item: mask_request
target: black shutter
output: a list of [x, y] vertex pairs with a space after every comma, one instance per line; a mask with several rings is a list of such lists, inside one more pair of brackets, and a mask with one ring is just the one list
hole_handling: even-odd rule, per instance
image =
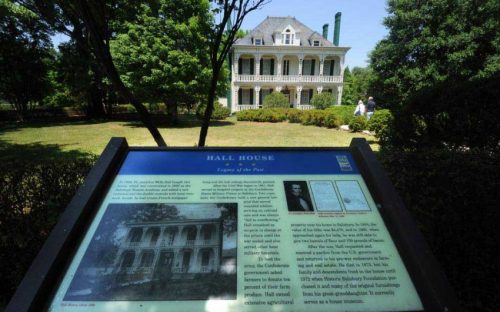
[[263, 60], [261, 57], [260, 62], [260, 69], [259, 74], [262, 75], [263, 73]]
[[242, 103], [242, 89], [239, 89], [238, 92], [238, 102], [237, 104], [241, 105]]
[[309, 89], [309, 103], [308, 104], [312, 103], [311, 102], [311, 100], [313, 96], [313, 89]]
[[253, 105], [253, 99], [254, 89], [250, 89], [250, 103], [248, 104]]
[[282, 64], [283, 70], [282, 71], [282, 75], [286, 75], [286, 60], [283, 60], [283, 66]]
[[252, 59], [254, 58], [250, 59], [250, 74], [253, 75], [254, 73], [254, 59]]
[[261, 88], [261, 91], [259, 93], [259, 105], [262, 105], [263, 104], [262, 100], [263, 101], [262, 93], [263, 91]]
[[270, 74], [273, 75], [274, 75], [274, 59], [271, 59], [271, 63], [270, 67], [271, 66], [270, 70]]
[[314, 58], [311, 62], [311, 75], [314, 75], [315, 64], [315, 60]]
[[242, 60], [240, 57], [238, 60], [238, 74], [240, 74], [241, 76], [242, 72]]
[[335, 61], [333, 60], [331, 60], [330, 63], [330, 68], [329, 75], [332, 76], [333, 76], [333, 73]]

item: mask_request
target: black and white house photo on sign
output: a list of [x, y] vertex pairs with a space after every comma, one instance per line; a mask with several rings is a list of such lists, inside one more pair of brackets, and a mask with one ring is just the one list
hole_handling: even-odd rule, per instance
[[237, 245], [237, 203], [198, 204], [110, 204], [98, 226], [64, 297], [64, 301], [139, 301], [201, 300], [216, 299], [235, 300], [237, 283], [236, 269]]

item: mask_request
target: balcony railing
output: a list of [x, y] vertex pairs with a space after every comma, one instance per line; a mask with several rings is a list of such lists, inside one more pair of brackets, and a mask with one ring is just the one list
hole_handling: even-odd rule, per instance
[[317, 82], [324, 83], [342, 83], [342, 76], [331, 76], [323, 75], [325, 76], [313, 75], [252, 75], [241, 75], [235, 74], [235, 81], [240, 82], [253, 82], [257, 81], [264, 82], [282, 82], [313, 83]]
[[255, 105], [238, 105], [239, 112], [240, 111], [252, 109], [256, 109], [259, 108]]

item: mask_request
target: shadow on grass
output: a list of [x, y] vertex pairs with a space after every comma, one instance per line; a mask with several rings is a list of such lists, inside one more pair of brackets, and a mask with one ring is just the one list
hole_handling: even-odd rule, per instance
[[0, 132], [11, 132], [18, 131], [22, 129], [35, 128], [41, 128], [65, 126], [82, 125], [90, 125], [106, 123], [112, 120], [102, 120], [98, 119], [94, 120], [86, 120], [78, 119], [70, 120], [66, 119], [64, 120], [50, 120], [36, 121], [16, 122], [8, 121], [4, 122], [0, 122]]
[[28, 144], [16, 144], [6, 141], [0, 140], [0, 161], [4, 162], [25, 161], [41, 162], [46, 161], [52, 161], [72, 159], [77, 159], [91, 157], [96, 157], [92, 154], [75, 150], [65, 151], [61, 148], [66, 145], [51, 144], [42, 144], [37, 142]]
[[[193, 115], [183, 114], [185, 115], [179, 115], [179, 120], [177, 124], [173, 124], [168, 122], [166, 118], [154, 118], [155, 125], [159, 128], [176, 128], [180, 129], [187, 128], [194, 128], [201, 127], [202, 121], [198, 119]], [[226, 120], [214, 120], [210, 122], [210, 127], [230, 126], [235, 124], [235, 122]], [[144, 124], [140, 121], [134, 120], [129, 120], [124, 126], [136, 128], [145, 128]]]

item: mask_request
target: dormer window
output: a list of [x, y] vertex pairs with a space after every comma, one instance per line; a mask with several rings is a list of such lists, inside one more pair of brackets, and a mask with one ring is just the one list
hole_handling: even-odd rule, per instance
[[295, 30], [289, 25], [282, 33], [282, 44], [287, 45], [294, 45], [295, 37]]
[[320, 41], [318, 40], [314, 40], [313, 43], [314, 48], [315, 47], [319, 47], [320, 45]]
[[254, 41], [254, 45], [263, 45], [263, 41], [262, 38], [255, 38]]

